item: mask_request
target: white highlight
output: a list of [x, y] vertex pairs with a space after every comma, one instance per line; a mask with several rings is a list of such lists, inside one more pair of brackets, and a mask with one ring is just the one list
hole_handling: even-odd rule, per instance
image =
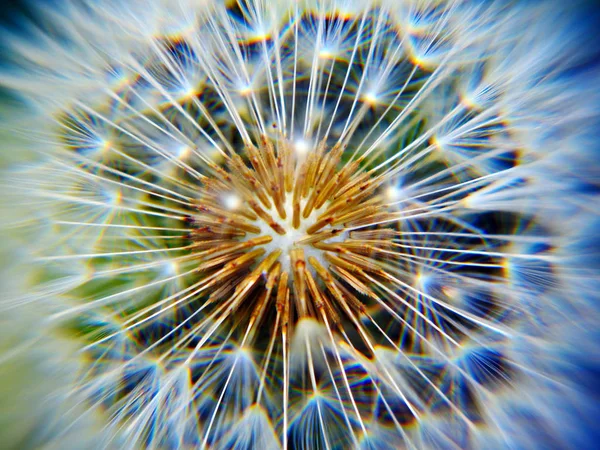
[[310, 149], [309, 143], [302, 139], [298, 139], [300, 140], [295, 141], [294, 147], [296, 151], [299, 155], [305, 155]]
[[394, 201], [399, 199], [401, 196], [401, 189], [398, 188], [392, 185], [390, 185], [386, 190], [385, 192], [386, 196], [390, 201]]
[[239, 197], [233, 194], [229, 195], [224, 198], [224, 203], [227, 209], [231, 210], [235, 210], [236, 209], [241, 205], [241, 201]]

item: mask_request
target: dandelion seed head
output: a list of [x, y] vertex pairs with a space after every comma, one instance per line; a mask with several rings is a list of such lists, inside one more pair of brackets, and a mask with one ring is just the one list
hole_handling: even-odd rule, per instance
[[593, 205], [593, 170], [588, 147], [594, 137], [580, 138], [596, 115], [582, 86], [577, 95], [565, 75], [578, 61], [572, 46], [529, 21], [563, 23], [547, 6], [456, 1], [254, 1], [153, 0], [141, 5], [135, 2], [70, 2], [54, 12], [45, 7], [43, 23], [26, 39], [11, 37], [8, 42], [18, 61], [0, 75], [1, 83], [22, 97], [27, 120], [13, 127], [32, 154], [7, 170], [7, 217], [18, 267], [28, 274], [11, 281], [24, 287], [1, 307], [23, 313], [24, 348], [42, 335], [59, 348], [47, 364], [69, 361], [70, 378], [49, 396], [59, 403], [57, 424], [34, 438], [59, 447], [73, 439], [80, 423], [98, 421], [95, 446], [130, 448], [469, 448], [512, 445], [529, 430], [508, 421], [512, 410], [527, 410], [533, 420], [556, 426], [557, 419], [540, 400], [558, 387], [547, 379], [563, 375], [551, 362], [577, 334], [566, 325], [595, 310], [589, 303], [596, 273], [581, 261], [594, 262], [581, 237]]

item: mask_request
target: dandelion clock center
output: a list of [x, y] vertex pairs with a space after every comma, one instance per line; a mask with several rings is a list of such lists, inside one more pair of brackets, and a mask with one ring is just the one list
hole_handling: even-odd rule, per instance
[[[297, 147], [282, 136], [274, 140], [263, 135], [258, 145], [247, 143], [244, 153], [227, 156], [223, 165], [209, 164], [209, 175], [203, 181], [197, 203], [197, 213], [190, 218], [192, 246], [199, 259], [199, 270], [210, 278], [214, 298], [229, 302], [233, 309], [247, 303], [254, 303], [254, 314], [262, 314], [272, 294], [278, 309], [296, 318], [313, 317], [319, 320], [338, 322], [338, 312], [351, 311], [350, 302], [360, 309], [363, 305], [334, 276], [347, 278], [348, 284], [360, 284], [356, 277], [369, 268], [367, 253], [375, 251], [370, 244], [360, 240], [354, 231], [379, 222], [385, 223], [388, 213], [378, 185], [361, 167], [360, 160], [342, 162], [343, 146], [339, 144], [328, 147], [324, 140], [313, 148]], [[258, 297], [248, 295], [258, 289], [263, 289], [263, 295]], [[378, 237], [382, 230], [379, 226], [370, 233]]]

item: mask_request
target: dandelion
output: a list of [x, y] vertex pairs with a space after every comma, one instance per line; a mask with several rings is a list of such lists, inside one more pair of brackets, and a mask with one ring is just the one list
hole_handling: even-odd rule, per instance
[[[10, 120], [11, 133], [32, 156], [17, 156], [4, 177], [7, 204], [16, 205], [5, 228], [19, 248], [10, 250], [21, 276], [2, 304], [4, 313], [22, 325], [18, 345], [1, 357], [8, 362], [44, 342], [44, 365], [57, 373], [42, 400], [44, 412], [32, 427], [27, 445], [60, 448], [66, 444], [101, 448], [494, 448], [545, 445], [543, 439], [568, 439], [560, 432], [546, 436], [527, 427], [536, 420], [552, 428], [560, 417], [548, 413], [541, 400], [550, 391], [562, 390], [556, 404], [572, 393], [551, 361], [569, 339], [585, 336], [564, 323], [584, 317], [593, 322], [596, 269], [573, 261], [569, 248], [585, 245], [585, 236], [569, 231], [590, 223], [593, 212], [581, 207], [576, 186], [592, 178], [565, 172], [560, 162], [573, 155], [587, 162], [584, 138], [595, 115], [585, 88], [577, 89], [565, 75], [586, 56], [560, 34], [543, 29], [554, 20], [567, 30], [567, 15], [556, 6], [450, 1], [154, 1], [64, 3], [56, 10], [41, 6], [41, 21], [23, 36], [6, 39], [16, 59], [1, 74], [2, 83], [23, 100], [26, 121]], [[510, 424], [511, 411], [524, 416]]]

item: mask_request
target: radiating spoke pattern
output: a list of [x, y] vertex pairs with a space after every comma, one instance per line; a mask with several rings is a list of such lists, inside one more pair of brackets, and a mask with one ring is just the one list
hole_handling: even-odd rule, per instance
[[[528, 26], [534, 17], [552, 16], [542, 5], [460, 1], [283, 0], [100, 2], [67, 2], [58, 10], [42, 9], [47, 24], [30, 32], [38, 40], [11, 39], [20, 69], [4, 71], [0, 79], [42, 110], [38, 125], [15, 125], [14, 133], [26, 135], [35, 156], [6, 177], [27, 214], [8, 225], [22, 238], [30, 273], [27, 294], [11, 296], [2, 306], [7, 314], [32, 308], [41, 316], [39, 338], [69, 341], [71, 377], [49, 396], [61, 406], [38, 440], [60, 447], [92, 416], [101, 422], [91, 441], [94, 448], [357, 449], [499, 448], [528, 447], [524, 432], [506, 425], [519, 400], [535, 420], [548, 419], [531, 386], [561, 387], [542, 355], [572, 318], [592, 311], [584, 296], [593, 291], [594, 268], [571, 262], [569, 246], [579, 241], [569, 232], [583, 223], [570, 175], [560, 163], [575, 149], [578, 129], [557, 113], [568, 100], [559, 77], [572, 65], [555, 35]], [[573, 114], [586, 115], [586, 101]]]

